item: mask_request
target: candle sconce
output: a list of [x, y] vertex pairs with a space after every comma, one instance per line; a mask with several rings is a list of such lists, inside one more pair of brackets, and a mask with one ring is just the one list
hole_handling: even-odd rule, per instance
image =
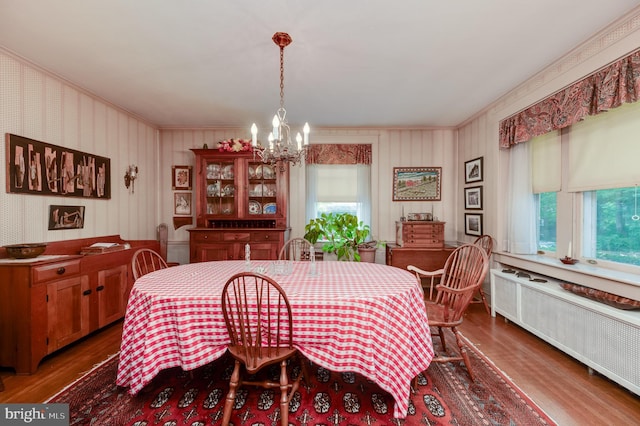
[[137, 177], [138, 173], [138, 167], [135, 165], [129, 165], [125, 173], [124, 178], [125, 186], [128, 190], [130, 186], [131, 188], [131, 193], [134, 193], [134, 183]]

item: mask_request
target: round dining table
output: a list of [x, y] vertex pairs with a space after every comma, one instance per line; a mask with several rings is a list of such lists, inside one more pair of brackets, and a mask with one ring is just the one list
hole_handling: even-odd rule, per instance
[[128, 392], [134, 396], [162, 370], [174, 367], [192, 370], [216, 360], [225, 353], [229, 339], [221, 309], [222, 288], [230, 277], [237, 273], [248, 271], [261, 272], [275, 279], [286, 293], [292, 308], [294, 328], [294, 346], [309, 360], [331, 371], [359, 373], [376, 383], [394, 398], [394, 418], [406, 418], [413, 378], [428, 367], [433, 357], [432, 341], [422, 293], [414, 275], [405, 270], [376, 263], [325, 261], [316, 262], [313, 272], [311, 262], [292, 262], [288, 271], [276, 275], [273, 261], [253, 261], [249, 265], [242, 261], [216, 261], [181, 265], [156, 271], [140, 277], [135, 283], [130, 295], [124, 322], [117, 378], [117, 385], [129, 388]]

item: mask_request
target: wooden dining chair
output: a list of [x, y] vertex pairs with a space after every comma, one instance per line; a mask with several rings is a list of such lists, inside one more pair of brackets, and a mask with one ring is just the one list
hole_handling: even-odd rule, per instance
[[[465, 343], [457, 328], [463, 321], [464, 314], [478, 288], [481, 286], [488, 271], [488, 260], [485, 250], [477, 245], [471, 244], [465, 244], [455, 249], [449, 256], [446, 261], [443, 269], [432, 272], [424, 271], [410, 264], [407, 268], [416, 274], [418, 284], [422, 286], [421, 278], [426, 277], [433, 279], [437, 275], [441, 281], [435, 286], [435, 296], [424, 302], [430, 327], [437, 330], [437, 334], [432, 335], [439, 336], [442, 346], [442, 353], [435, 356], [431, 362], [440, 362], [463, 361], [472, 380], [475, 380], [470, 364]], [[455, 336], [459, 354], [448, 355], [444, 332], [448, 328]], [[417, 384], [417, 377], [414, 381], [414, 391]]]
[[[493, 238], [489, 235], [481, 235], [472, 243], [484, 249], [488, 259], [490, 260], [493, 248]], [[482, 286], [480, 286], [476, 298], [475, 296], [471, 303], [483, 303], [484, 306], [487, 313], [490, 315], [490, 310], [485, 294], [484, 290]]]
[[[301, 371], [292, 383], [287, 368], [288, 360], [299, 356], [298, 351], [293, 345], [293, 321], [290, 303], [283, 289], [272, 279], [264, 275], [246, 272], [234, 275], [227, 281], [222, 292], [222, 311], [230, 339], [228, 350], [235, 361], [224, 406], [222, 426], [229, 424], [237, 392], [240, 387], [246, 385], [258, 386], [269, 389], [280, 389], [281, 426], [288, 426], [289, 401], [299, 387], [301, 379], [306, 376], [304, 363], [301, 362]], [[273, 381], [268, 378], [261, 380], [251, 377], [247, 381], [244, 377], [245, 373], [252, 376], [264, 368], [278, 363], [280, 367], [279, 381]]]
[[161, 269], [168, 268], [167, 264], [160, 254], [153, 250], [145, 248], [141, 248], [135, 252], [132, 258], [132, 272], [135, 280], [148, 273]]
[[279, 253], [278, 259], [283, 260], [310, 261], [310, 254], [312, 243], [307, 240], [303, 238], [293, 238], [286, 241]]

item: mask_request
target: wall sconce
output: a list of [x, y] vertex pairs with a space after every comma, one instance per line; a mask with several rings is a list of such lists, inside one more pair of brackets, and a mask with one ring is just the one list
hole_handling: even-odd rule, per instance
[[135, 165], [129, 165], [128, 168], [125, 173], [124, 177], [125, 187], [128, 189], [131, 185], [131, 192], [134, 193], [134, 183], [138, 173], [138, 167]]

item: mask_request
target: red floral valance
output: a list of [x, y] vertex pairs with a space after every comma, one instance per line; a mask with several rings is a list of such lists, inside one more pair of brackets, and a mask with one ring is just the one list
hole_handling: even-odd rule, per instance
[[640, 97], [640, 51], [636, 51], [606, 67], [505, 120], [500, 123], [499, 136], [500, 148], [508, 148], [519, 143], [527, 141], [537, 136], [572, 125], [589, 115], [595, 115], [612, 108], [617, 107], [624, 103], [636, 102]]
[[317, 144], [313, 145], [309, 145], [306, 160], [306, 164], [371, 164], [371, 144]]

